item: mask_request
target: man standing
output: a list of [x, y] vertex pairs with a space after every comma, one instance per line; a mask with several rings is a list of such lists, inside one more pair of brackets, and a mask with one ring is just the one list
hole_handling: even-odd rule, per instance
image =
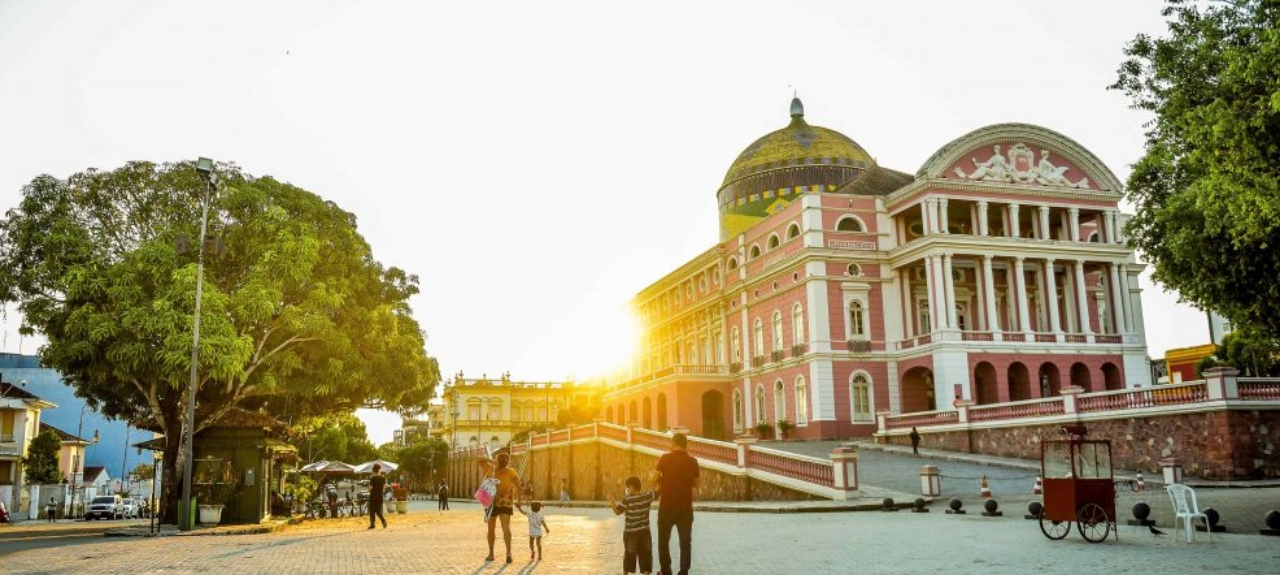
[[697, 460], [687, 453], [687, 436], [677, 432], [672, 439], [672, 450], [659, 459], [656, 468], [659, 495], [658, 524], [659, 563], [662, 575], [672, 575], [671, 566], [672, 560], [669, 543], [672, 527], [677, 529], [680, 548], [680, 569], [677, 575], [688, 575], [691, 562], [691, 548], [693, 513], [693, 490], [698, 484], [700, 472]]
[[375, 517], [381, 520], [383, 529], [387, 528], [387, 522], [383, 514], [384, 492], [386, 485], [386, 478], [381, 472], [381, 464], [375, 463], [372, 468], [373, 474], [370, 479], [369, 504], [369, 513], [370, 523], [368, 529], [375, 529]]
[[912, 427], [909, 437], [913, 452], [913, 455], [917, 456], [919, 455], [918, 448], [920, 443], [921, 437], [916, 427]]

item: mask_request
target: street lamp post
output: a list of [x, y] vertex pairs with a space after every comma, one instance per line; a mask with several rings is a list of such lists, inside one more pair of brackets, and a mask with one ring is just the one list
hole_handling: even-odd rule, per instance
[[208, 214], [211, 196], [217, 193], [218, 178], [213, 161], [208, 158], [200, 157], [195, 167], [205, 181], [206, 185], [201, 198], [201, 212], [200, 233], [197, 244], [197, 277], [195, 297], [190, 374], [187, 402], [185, 436], [183, 442], [183, 450], [182, 515], [179, 519], [181, 530], [188, 530], [192, 528], [194, 514], [191, 508], [191, 489], [193, 466], [193, 450], [195, 407], [198, 382], [198, 370], [200, 323], [202, 296], [204, 243], [207, 233]]
[[[85, 456], [79, 453], [73, 453], [71, 470], [72, 474], [72, 489], [71, 493], [69, 515], [74, 515], [77, 490], [80, 484], [83, 480], [83, 468]], [[89, 406], [86, 402], [82, 407], [79, 420], [76, 437], [78, 440], [82, 440], [81, 435], [83, 431], [83, 420], [85, 412]], [[98, 430], [95, 430], [90, 444], [96, 444], [100, 438]]]

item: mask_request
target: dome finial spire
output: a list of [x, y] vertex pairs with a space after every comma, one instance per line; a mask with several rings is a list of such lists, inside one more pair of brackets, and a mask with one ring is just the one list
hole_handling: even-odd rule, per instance
[[803, 118], [804, 114], [803, 105], [801, 101], [798, 97], [798, 92], [793, 89], [793, 98], [790, 107], [790, 115], [794, 118], [799, 117]]

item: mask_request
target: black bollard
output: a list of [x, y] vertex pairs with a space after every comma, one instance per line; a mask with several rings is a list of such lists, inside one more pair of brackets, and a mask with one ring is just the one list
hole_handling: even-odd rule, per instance
[[1039, 519], [1040, 515], [1043, 511], [1043, 504], [1039, 501], [1032, 501], [1028, 504], [1027, 509], [1028, 513], [1024, 517], [1025, 519], [1032, 520]]
[[949, 500], [948, 505], [949, 509], [945, 512], [948, 514], [966, 514], [966, 511], [962, 509], [963, 503], [959, 498], [953, 498]]
[[1280, 536], [1280, 511], [1272, 510], [1264, 514], [1264, 522], [1268, 528], [1260, 530], [1260, 534], [1272, 536]]
[[994, 499], [988, 499], [983, 503], [984, 510], [982, 515], [986, 517], [1002, 517], [1004, 513], [998, 510], [998, 502]]
[[1205, 525], [1196, 525], [1196, 530], [1202, 532], [1207, 531], [1215, 533], [1227, 531], [1226, 527], [1219, 522], [1221, 520], [1219, 512], [1212, 508], [1207, 508], [1202, 511], [1206, 517]]
[[913, 503], [912, 513], [926, 513], [930, 511], [926, 506], [926, 501], [922, 498], [916, 498]]
[[894, 501], [892, 498], [887, 497], [882, 500], [882, 506], [881, 511], [886, 512], [894, 512], [898, 511], [898, 510]]
[[1133, 526], [1154, 526], [1156, 521], [1149, 519], [1151, 508], [1147, 503], [1140, 501], [1133, 505], [1132, 512], [1134, 519], [1129, 520], [1126, 524]]

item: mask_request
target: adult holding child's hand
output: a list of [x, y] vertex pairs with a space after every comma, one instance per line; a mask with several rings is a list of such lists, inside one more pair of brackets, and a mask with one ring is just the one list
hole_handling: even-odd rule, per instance
[[495, 495], [487, 517], [487, 538], [489, 553], [485, 560], [494, 561], [494, 547], [496, 539], [496, 526], [501, 523], [506, 551], [506, 563], [512, 563], [511, 547], [512, 539], [510, 522], [516, 508], [520, 508], [520, 478], [517, 472], [509, 467], [510, 455], [504, 452], [498, 454], [495, 459], [483, 458], [478, 460], [478, 464], [486, 476], [490, 476], [497, 482]]

